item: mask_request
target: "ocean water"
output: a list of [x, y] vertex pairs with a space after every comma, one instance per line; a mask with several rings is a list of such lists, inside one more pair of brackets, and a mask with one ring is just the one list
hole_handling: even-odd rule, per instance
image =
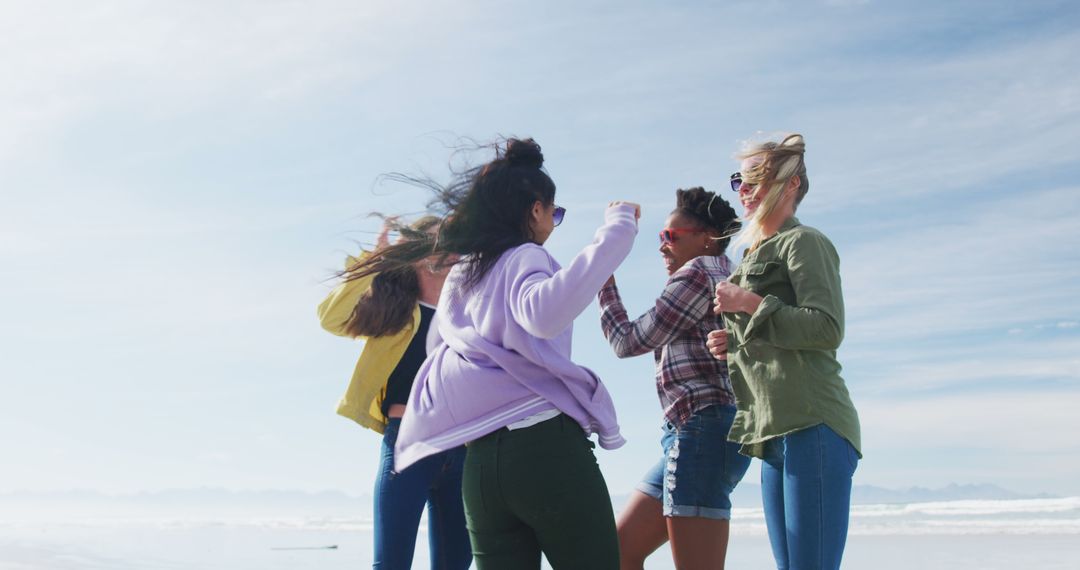
[[[138, 515], [94, 516], [21, 513], [0, 513], [0, 570], [52, 569], [59, 570], [212, 570], [357, 569], [371, 567], [371, 521], [361, 517], [190, 516]], [[1080, 497], [1053, 499], [995, 501], [967, 501], [855, 506], [853, 510], [844, 567], [858, 569], [1073, 569], [1080, 568]], [[772, 564], [761, 509], [734, 510], [728, 568], [770, 568]], [[673, 568], [665, 546], [648, 561], [647, 569], [665, 570]], [[421, 533], [417, 542], [416, 569], [426, 568], [426, 538]]]

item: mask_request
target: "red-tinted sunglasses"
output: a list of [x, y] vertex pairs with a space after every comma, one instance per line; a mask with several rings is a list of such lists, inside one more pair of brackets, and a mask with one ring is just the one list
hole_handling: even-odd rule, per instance
[[661, 244], [669, 244], [677, 241], [677, 237], [681, 234], [703, 233], [705, 230], [690, 228], [675, 228], [673, 229], [669, 228], [661, 231], [659, 235]]

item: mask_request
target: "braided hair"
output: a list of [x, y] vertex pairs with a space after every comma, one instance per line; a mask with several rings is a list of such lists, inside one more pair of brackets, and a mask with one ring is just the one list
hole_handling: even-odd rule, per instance
[[740, 230], [741, 226], [735, 211], [727, 201], [715, 193], [706, 191], [701, 187], [694, 187], [689, 189], [680, 189], [676, 191], [677, 204], [673, 214], [679, 214], [696, 223], [700, 229], [714, 230], [720, 237], [713, 239], [718, 246], [719, 251], [714, 255], [724, 254], [732, 236]]

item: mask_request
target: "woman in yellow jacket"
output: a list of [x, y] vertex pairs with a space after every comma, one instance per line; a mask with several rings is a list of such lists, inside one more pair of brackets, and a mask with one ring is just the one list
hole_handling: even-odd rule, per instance
[[[390, 218], [384, 226], [374, 252], [365, 252], [358, 258], [349, 258], [341, 282], [317, 308], [322, 327], [333, 334], [366, 340], [348, 388], [338, 407], [338, 413], [383, 435], [380, 465], [374, 491], [374, 566], [378, 570], [411, 569], [419, 521], [426, 503], [427, 509], [431, 569], [452, 570], [469, 568], [472, 558], [461, 496], [461, 479], [465, 448], [455, 448], [427, 458], [398, 473], [393, 471], [395, 441], [415, 374], [427, 355], [426, 339], [449, 265], [431, 254], [434, 236], [441, 220], [425, 216], [410, 226], [397, 226]], [[393, 245], [389, 244], [388, 233], [396, 227], [403, 237]], [[387, 269], [390, 265], [399, 266], [403, 258], [411, 262], [400, 269]]]

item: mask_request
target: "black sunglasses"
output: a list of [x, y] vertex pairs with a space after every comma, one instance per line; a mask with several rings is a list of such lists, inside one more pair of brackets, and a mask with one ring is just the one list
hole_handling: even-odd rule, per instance
[[553, 220], [554, 226], [558, 226], [562, 223], [566, 213], [566, 208], [562, 207], [556, 206], [553, 212]]

